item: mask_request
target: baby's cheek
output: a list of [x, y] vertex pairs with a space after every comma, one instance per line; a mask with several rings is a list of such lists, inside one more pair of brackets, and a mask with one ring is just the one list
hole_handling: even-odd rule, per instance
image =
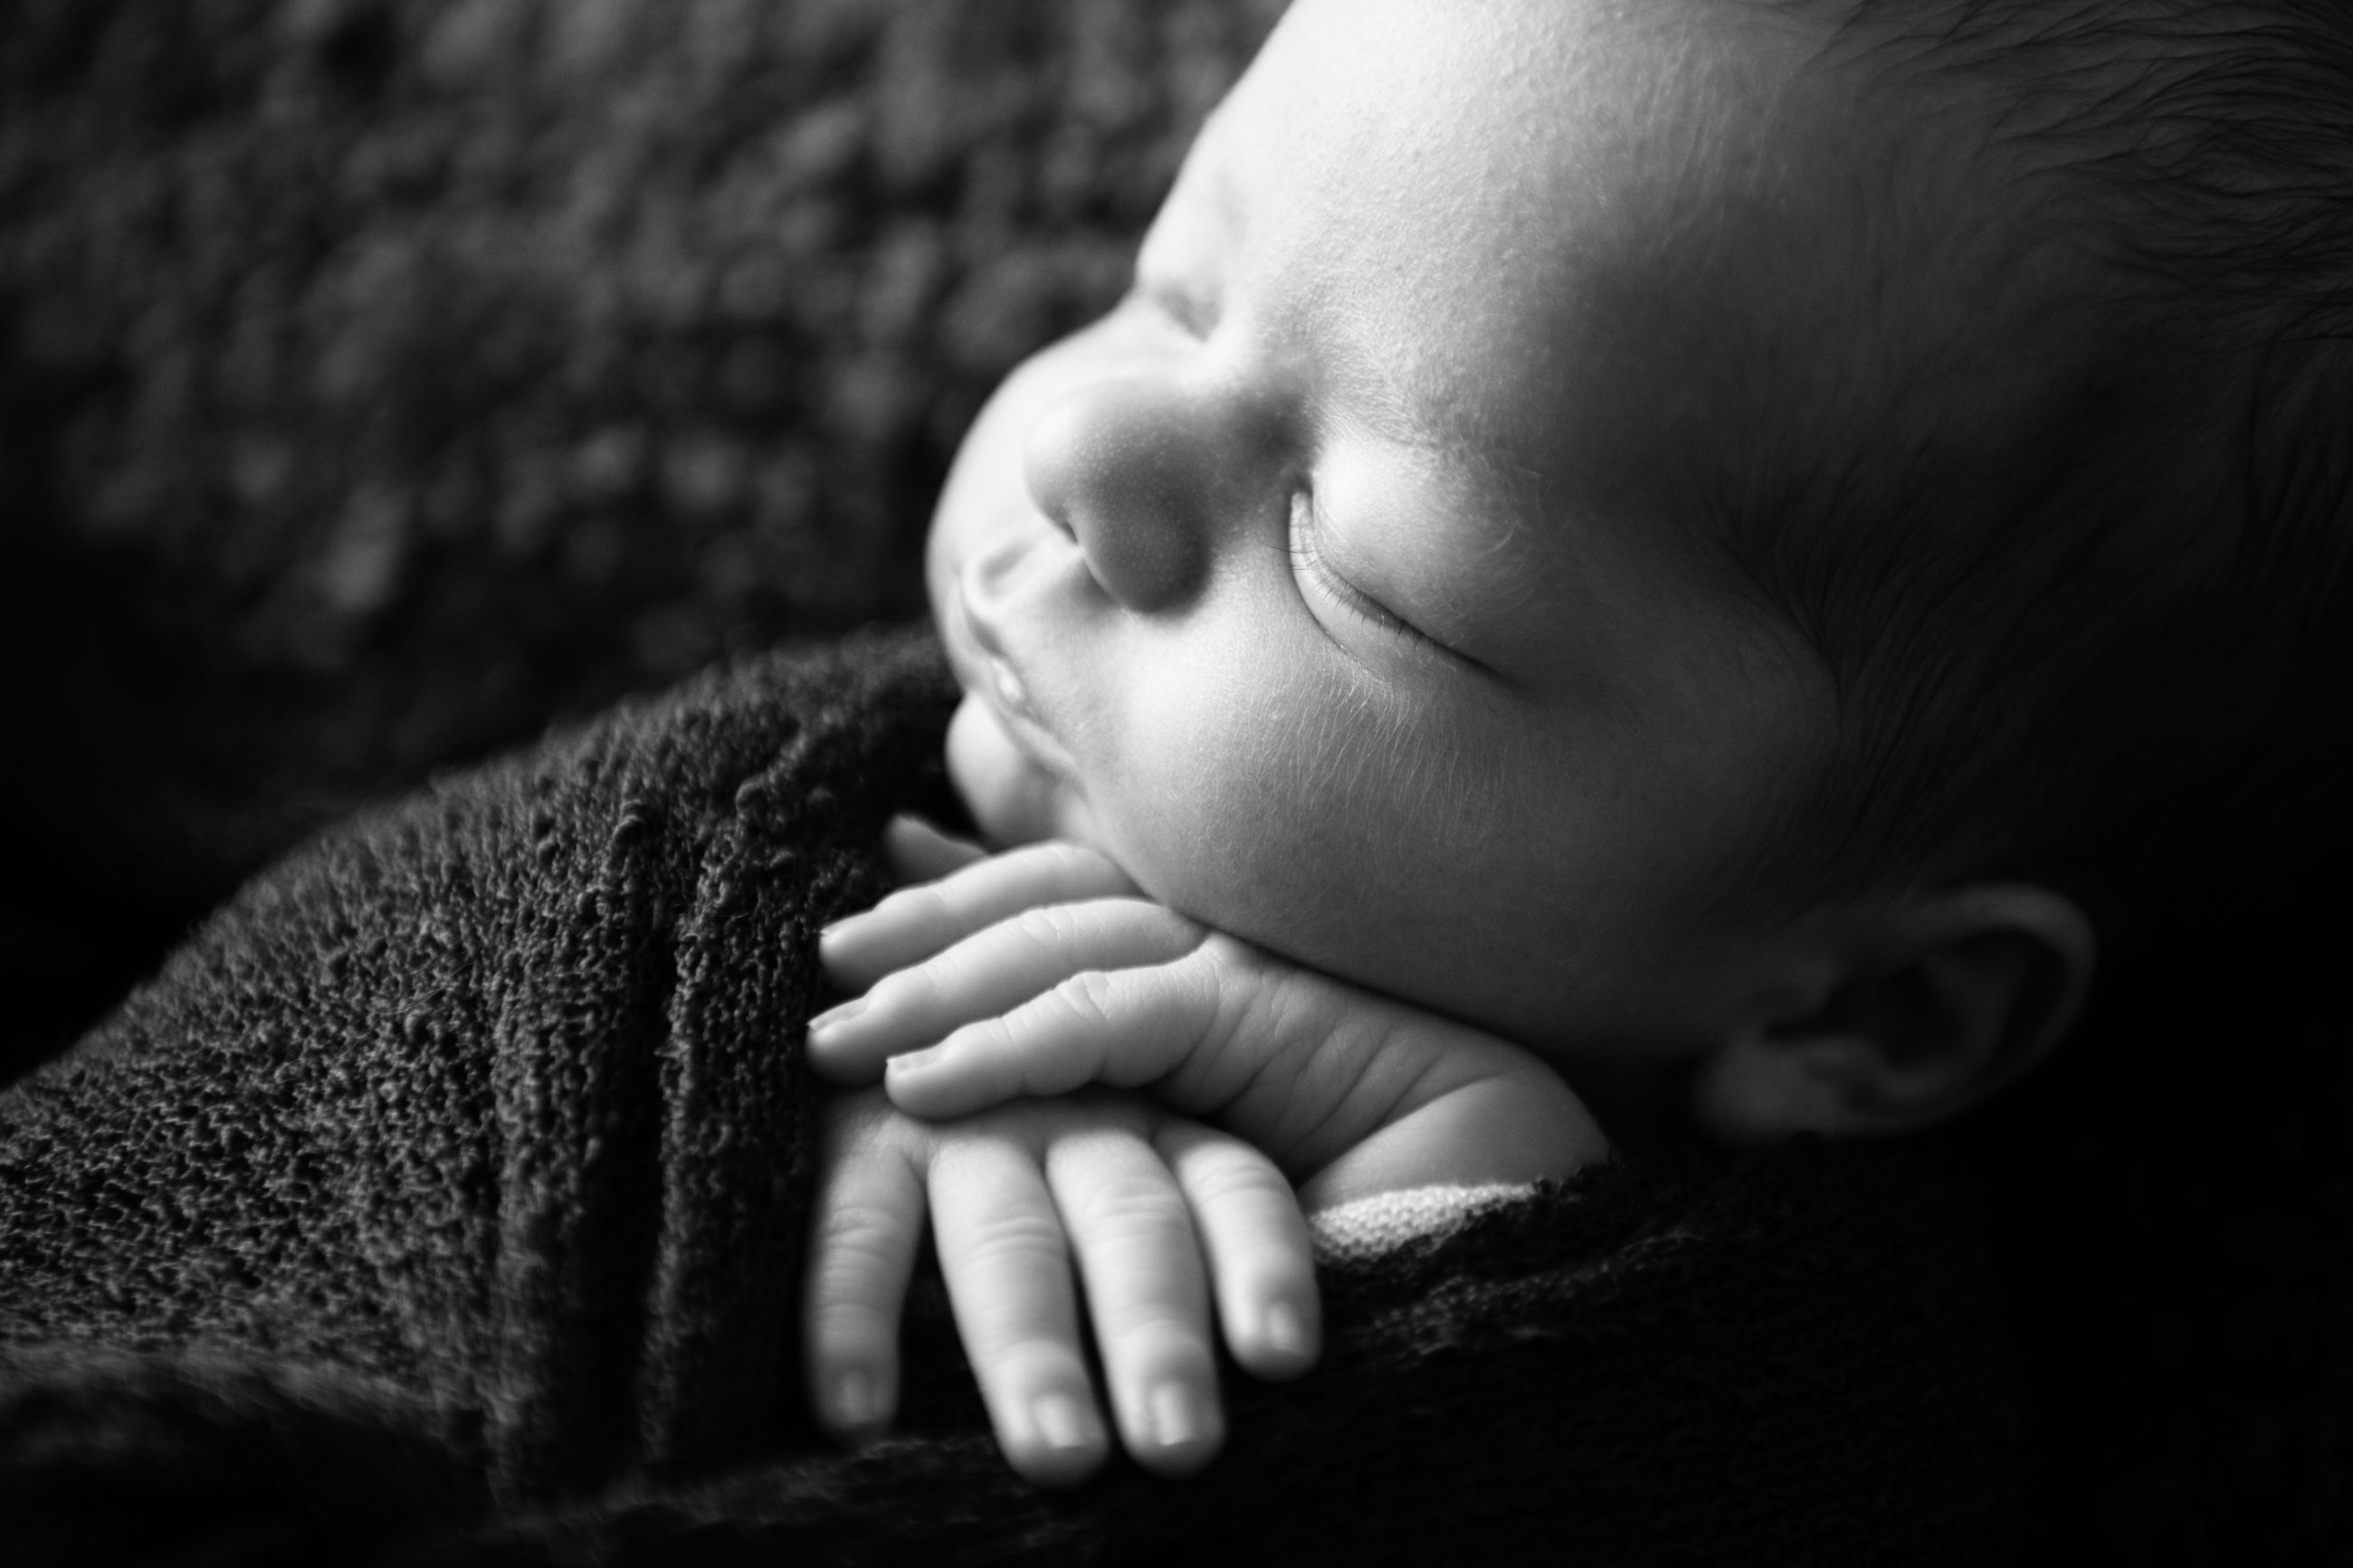
[[1367, 773], [1334, 763], [1325, 753], [1324, 725], [1312, 716], [1254, 714], [1247, 704], [1232, 703], [1179, 724], [1176, 714], [1161, 713], [1175, 742], [1137, 761], [1124, 773], [1131, 784], [1107, 825], [1121, 847], [1113, 852], [1146, 889], [1187, 915], [1282, 951], [1320, 949], [1351, 897], [1376, 816], [1356, 795]]

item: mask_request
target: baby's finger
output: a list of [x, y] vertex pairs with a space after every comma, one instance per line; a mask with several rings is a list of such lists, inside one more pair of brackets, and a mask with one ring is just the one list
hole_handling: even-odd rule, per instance
[[981, 845], [947, 835], [921, 818], [903, 815], [892, 818], [885, 827], [883, 838], [885, 856], [902, 884], [936, 881], [987, 856], [987, 852]]
[[861, 992], [887, 974], [927, 959], [955, 943], [1023, 910], [1043, 905], [1139, 895], [1134, 884], [1106, 858], [1085, 847], [1058, 839], [975, 860], [940, 880], [899, 889], [868, 911], [844, 919], [819, 934], [819, 954], [829, 979], [845, 991]]
[[[893, 1103], [910, 1114], [934, 1120], [951, 1120], [1020, 1096], [1053, 1097], [1093, 1082], [1128, 1089], [1155, 1082], [1187, 1061], [1219, 1027], [1226, 999], [1209, 965], [1192, 961], [1202, 944], [1195, 939], [1169, 962], [1084, 969], [1041, 990], [1016, 1008], [955, 1027], [934, 1048], [891, 1057], [884, 1084]], [[1171, 926], [1167, 944], [1177, 947], [1183, 932]], [[1140, 955], [1145, 942], [1137, 935], [1132, 951]]]
[[1320, 1351], [1320, 1303], [1314, 1273], [1311, 1237], [1292, 1184], [1265, 1154], [1239, 1140], [1198, 1124], [1180, 1121], [1165, 1124], [1155, 1142], [1173, 1172], [1203, 1241], [1226, 1343], [1239, 1364], [1258, 1376], [1280, 1380], [1302, 1374], [1312, 1365]]
[[930, 1177], [936, 1247], [960, 1333], [1002, 1450], [1015, 1470], [1040, 1485], [1073, 1485], [1093, 1472], [1108, 1456], [1108, 1441], [1093, 1399], [1083, 1353], [1062, 1221], [1030, 1152], [997, 1139], [953, 1140], [934, 1157]]
[[1208, 931], [1161, 905], [1122, 897], [1024, 910], [913, 967], [889, 974], [861, 997], [812, 1021], [807, 1038], [813, 1064], [839, 1081], [868, 1081], [888, 1058], [937, 1043], [961, 1026], [1000, 1015], [1080, 973], [1166, 963], [1200, 945]]
[[889, 1426], [898, 1394], [898, 1341], [902, 1306], [923, 1234], [927, 1205], [920, 1175], [905, 1152], [883, 1140], [839, 1141], [821, 1164], [826, 1173], [815, 1199], [804, 1298], [804, 1353], [817, 1420], [836, 1436], [857, 1441], [878, 1435]]
[[1167, 1476], [1191, 1474], [1212, 1460], [1224, 1437], [1208, 1315], [1208, 1291], [1198, 1240], [1176, 1179], [1150, 1144], [1125, 1129], [1107, 1128], [1058, 1140], [1047, 1153], [1047, 1177], [1078, 1258], [1112, 1403], [1128, 1453], [1145, 1468]]

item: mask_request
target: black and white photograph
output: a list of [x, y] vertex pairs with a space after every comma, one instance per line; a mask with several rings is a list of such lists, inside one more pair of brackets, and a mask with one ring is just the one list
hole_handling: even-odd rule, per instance
[[2353, 1563], [2353, 6], [2343, 0], [0, 0], [0, 1562], [26, 1568], [739, 1568], [1522, 1563], [1595, 1567]]

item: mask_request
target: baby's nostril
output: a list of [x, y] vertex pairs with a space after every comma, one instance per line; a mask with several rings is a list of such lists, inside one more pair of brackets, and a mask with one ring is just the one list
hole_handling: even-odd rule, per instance
[[1104, 589], [1133, 609], [1163, 608], [1189, 592], [1205, 560], [1208, 493], [1213, 486], [1212, 458], [1202, 425], [1204, 415], [1179, 388], [1143, 378], [1121, 378], [1082, 387], [1046, 409], [1032, 427], [1025, 454], [1027, 482], [1033, 500], [1051, 521], [1077, 541]]

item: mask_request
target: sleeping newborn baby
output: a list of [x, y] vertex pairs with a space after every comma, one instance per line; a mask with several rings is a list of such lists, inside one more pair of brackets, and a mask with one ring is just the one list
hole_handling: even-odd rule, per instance
[[[893, 850], [913, 886], [825, 934], [828, 972], [856, 997], [810, 1026], [811, 1059], [849, 1091], [836, 1100], [807, 1281], [806, 1351], [821, 1420], [851, 1439], [880, 1433], [894, 1409], [898, 1306], [928, 1224], [972, 1363], [1010, 1463], [1043, 1483], [1082, 1479], [1120, 1441], [1145, 1468], [1177, 1475], [1208, 1461], [1221, 1441], [1213, 1323], [1241, 1368], [1279, 1378], [1311, 1363], [1318, 1332], [1304, 1209], [1416, 1185], [1557, 1179], [1624, 1143], [1905, 1132], [1957, 1113], [2024, 1073], [2068, 1028], [2093, 970], [2094, 927], [2053, 869], [2092, 841], [2149, 710], [2136, 637], [2207, 612], [2198, 564], [2228, 545], [2221, 443], [2180, 439], [2204, 417], [2200, 382], [2143, 408], [2127, 374], [2169, 344], [2158, 293], [2108, 261], [2112, 220], [2086, 196], [2099, 126], [2043, 111], [2085, 79], [2027, 52], [2008, 98], [1994, 91], [2000, 40], [1947, 58], [1875, 11], [1717, 0], [1300, 0], [1200, 138], [1144, 245], [1126, 302], [1014, 374], [966, 437], [935, 518], [928, 561], [933, 606], [966, 695], [948, 736], [949, 767], [988, 849], [902, 824]], [[1099, 1415], [1081, 1321], [1080, 1282], [1113, 1420]]]

